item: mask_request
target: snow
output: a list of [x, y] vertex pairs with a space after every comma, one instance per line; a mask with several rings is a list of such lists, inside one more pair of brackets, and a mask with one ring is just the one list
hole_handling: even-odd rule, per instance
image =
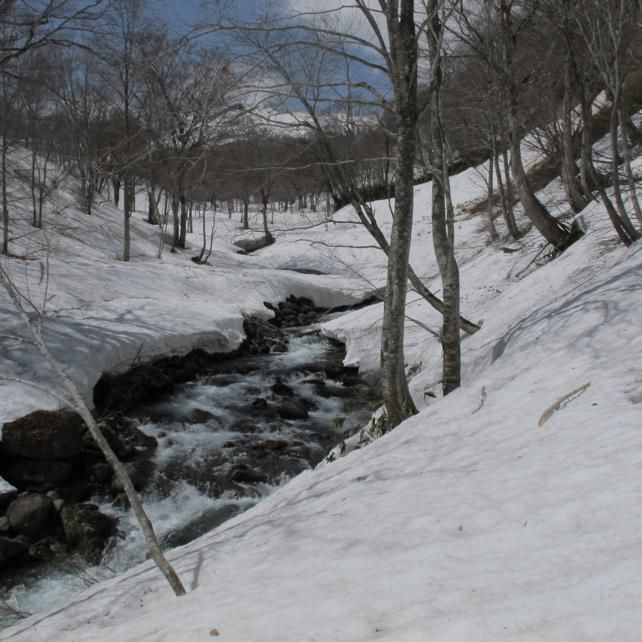
[[[147, 562], [0, 633], [0, 640], [120, 641], [127, 640], [197, 641], [219, 637], [230, 642], [269, 641], [527, 641], [638, 640], [642, 619], [642, 481], [642, 337], [639, 332], [642, 246], [619, 246], [601, 205], [593, 202], [581, 216], [586, 235], [559, 258], [540, 266], [532, 261], [542, 244], [533, 231], [518, 243], [488, 245], [482, 218], [460, 214], [457, 227], [462, 286], [462, 313], [483, 324], [480, 331], [462, 341], [464, 385], [444, 399], [439, 398], [440, 347], [435, 336], [409, 319], [407, 326], [407, 361], [415, 373], [409, 385], [421, 412], [380, 439], [333, 462], [301, 474], [259, 504], [196, 541], [169, 553], [189, 593], [176, 599], [153, 566]], [[206, 341], [228, 350], [240, 341], [242, 311], [263, 312], [262, 300], [275, 301], [290, 293], [310, 295], [323, 306], [358, 300], [383, 283], [385, 262], [370, 240], [346, 209], [333, 222], [302, 230], [286, 232], [287, 215], [276, 214], [277, 243], [250, 257], [230, 254], [228, 241], [237, 233], [224, 217], [212, 267], [193, 265], [184, 255], [154, 259], [154, 232], [142, 223], [136, 225], [137, 254], [130, 266], [116, 261], [118, 234], [112, 206], [103, 205], [91, 221], [77, 214], [65, 222], [53, 250], [49, 338], [87, 394], [101, 369], [133, 360], [142, 344], [146, 355], [185, 348]], [[377, 376], [381, 304], [337, 316], [323, 330], [348, 341], [348, 360], [372, 378]], [[440, 284], [430, 242], [430, 185], [416, 188], [416, 219], [412, 263], [438, 294]], [[5, 419], [47, 402], [34, 390], [4, 386], [1, 409]], [[485, 190], [479, 174], [472, 169], [453, 179], [453, 197], [460, 207]], [[440, 318], [412, 293], [407, 314], [437, 332]], [[25, 350], [14, 347], [3, 371], [21, 374], [36, 365]], [[556, 180], [539, 195], [555, 208], [563, 201], [561, 185]], [[388, 203], [374, 204], [384, 229], [391, 223]], [[287, 271], [283, 267], [333, 272], [318, 276]], [[35, 266], [29, 265], [30, 285], [36, 291]], [[94, 230], [107, 229], [100, 248]], [[4, 306], [2, 323], [5, 328], [10, 314]], [[85, 256], [77, 258], [80, 237]], [[74, 223], [76, 235], [65, 232]]]

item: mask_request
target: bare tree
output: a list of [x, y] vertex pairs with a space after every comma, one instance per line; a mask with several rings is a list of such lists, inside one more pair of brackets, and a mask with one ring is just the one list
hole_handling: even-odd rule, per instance
[[568, 227], [551, 215], [536, 196], [531, 186], [522, 161], [521, 142], [524, 130], [519, 111], [520, 97], [529, 80], [530, 71], [522, 64], [528, 52], [521, 45], [524, 36], [537, 16], [538, 3], [530, 0], [480, 0], [475, 11], [468, 5], [459, 4], [457, 35], [465, 42], [484, 60], [500, 91], [505, 106], [511, 155], [511, 171], [520, 200], [526, 215], [546, 240], [558, 250], [565, 249], [574, 237]]
[[628, 245], [641, 237], [628, 215], [623, 199], [619, 167], [620, 161], [618, 146], [618, 126], [622, 137], [625, 166], [630, 197], [638, 221], [642, 226], [642, 215], [631, 168], [631, 160], [628, 146], [626, 122], [627, 120], [623, 102], [624, 82], [628, 64], [637, 54], [632, 52], [635, 31], [634, 24], [639, 24], [640, 6], [636, 0], [581, 0], [581, 11], [576, 12], [574, 16], [576, 24], [585, 42], [591, 58], [599, 73], [611, 102], [611, 108], [609, 125], [611, 140], [611, 169], [614, 195], [619, 221], [612, 220], [623, 242]]
[[442, 380], [443, 393], [447, 394], [459, 386], [461, 381], [461, 365], [459, 319], [460, 295], [459, 270], [455, 255], [455, 238], [454, 211], [450, 193], [450, 183], [448, 174], [447, 143], [442, 121], [441, 95], [444, 75], [445, 58], [443, 49], [444, 21], [448, 19], [448, 12], [442, 0], [428, 0], [426, 5], [427, 15], [427, 35], [431, 67], [430, 100], [431, 139], [430, 156], [432, 175], [432, 222], [433, 244], [442, 280], [444, 308], [441, 337], [443, 355]]
[[198, 51], [179, 42], [173, 42], [161, 34], [154, 39], [150, 38], [145, 52], [146, 60], [147, 100], [155, 104], [152, 114], [153, 149], [152, 158], [161, 165], [166, 190], [170, 195], [174, 223], [173, 248], [185, 248], [189, 213], [189, 195], [190, 183], [202, 176], [203, 166], [213, 145], [226, 135], [231, 120], [241, 112], [238, 102], [233, 101], [231, 95], [234, 79], [228, 60], [219, 52], [211, 50]]

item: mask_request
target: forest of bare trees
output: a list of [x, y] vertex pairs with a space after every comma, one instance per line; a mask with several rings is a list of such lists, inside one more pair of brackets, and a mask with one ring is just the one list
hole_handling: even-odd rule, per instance
[[[642, 101], [640, 6], [635, 0], [481, 0], [472, 3], [459, 0], [356, 0], [340, 8], [316, 11], [312, 3], [263, 3], [262, 12], [241, 17], [224, 2], [211, 2], [193, 25], [177, 25], [155, 13], [154, 3], [143, 0], [13, 0], [0, 8], [2, 252], [12, 254], [11, 180], [28, 180], [32, 197], [30, 223], [37, 229], [48, 226], [43, 204], [65, 175], [77, 178], [79, 207], [89, 217], [97, 199], [112, 199], [122, 215], [122, 261], [129, 261], [136, 192], [147, 194], [147, 223], [160, 226], [160, 253], [167, 238], [172, 251], [184, 250], [194, 211], [223, 210], [248, 229], [251, 210], [258, 215], [266, 243], [273, 241], [267, 210], [289, 211], [294, 226], [298, 210], [351, 205], [388, 259], [381, 353], [383, 391], [389, 424], [394, 426], [415, 410], [407, 388], [403, 351], [405, 298], [410, 287], [442, 313], [443, 389], [446, 394], [460, 384], [459, 349], [461, 333], [473, 333], [478, 327], [460, 314], [458, 272], [449, 177], [464, 168], [489, 159], [485, 176], [489, 196], [484, 204], [490, 241], [498, 239], [497, 217], [514, 240], [523, 234], [513, 211], [516, 205], [556, 254], [580, 236], [572, 217], [594, 199], [602, 200], [617, 236], [626, 246], [640, 239], [642, 219], [632, 158], [642, 134], [630, 118]], [[433, 242], [442, 281], [441, 299], [430, 292], [409, 263], [413, 213], [413, 184], [433, 180]], [[568, 201], [565, 214], [550, 212], [536, 195], [547, 175], [561, 175]], [[368, 202], [395, 196], [391, 236], [384, 235]], [[522, 139], [527, 132], [544, 160], [534, 172], [525, 167]], [[28, 150], [30, 175], [15, 178], [8, 163], [13, 151]], [[611, 132], [610, 163], [594, 158], [593, 142]], [[199, 261], [206, 260], [208, 231], [204, 228]]]

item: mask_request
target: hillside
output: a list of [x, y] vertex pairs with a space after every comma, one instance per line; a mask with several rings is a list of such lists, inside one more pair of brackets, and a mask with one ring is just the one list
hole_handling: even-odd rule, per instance
[[[619, 246], [602, 206], [595, 201], [580, 215], [585, 236], [554, 261], [534, 261], [543, 243], [532, 230], [518, 243], [489, 243], [482, 218], [460, 214], [457, 226], [463, 314], [484, 324], [479, 332], [462, 340], [464, 385], [446, 398], [439, 399], [439, 342], [424, 326], [438, 331], [438, 316], [412, 293], [408, 298], [407, 361], [413, 373], [410, 386], [421, 413], [366, 447], [296, 477], [253, 508], [169, 555], [190, 592], [176, 600], [148, 562], [1, 632], [0, 640], [186, 640], [224, 639], [231, 642], [324, 640], [357, 641], [638, 640], [641, 625], [642, 495], [639, 473], [642, 460], [642, 338], [639, 332], [642, 248]], [[105, 202], [91, 219], [71, 208], [71, 184], [62, 190], [47, 233], [16, 234], [15, 253], [35, 260], [6, 259], [16, 282], [37, 302], [47, 285], [41, 270], [44, 246], [50, 248], [46, 337], [87, 398], [100, 373], [142, 358], [199, 345], [219, 350], [233, 349], [242, 339], [242, 312], [269, 314], [263, 303], [302, 294], [327, 307], [359, 302], [384, 283], [384, 258], [346, 208], [328, 224], [310, 214], [298, 224], [278, 213], [273, 227], [277, 243], [249, 257], [234, 254], [229, 243], [239, 232], [235, 222], [219, 216], [211, 266], [194, 265], [186, 253], [156, 258], [157, 230], [137, 220], [132, 263], [119, 263], [119, 213]], [[325, 322], [322, 330], [347, 342], [347, 361], [359, 365], [362, 374], [376, 379], [382, 306], [372, 305]], [[416, 187], [415, 228], [411, 261], [418, 273], [440, 291], [430, 232], [430, 184]], [[3, 338], [2, 369], [11, 376], [52, 384], [36, 355], [13, 337]], [[36, 408], [55, 407], [56, 401], [23, 384], [3, 382], [0, 416], [5, 421]], [[453, 178], [454, 205], [461, 207], [485, 191], [474, 168]], [[4, 297], [0, 301], [0, 323], [6, 336], [23, 333]], [[557, 179], [538, 194], [555, 211], [565, 200]], [[375, 203], [377, 218], [389, 228], [389, 202]]]

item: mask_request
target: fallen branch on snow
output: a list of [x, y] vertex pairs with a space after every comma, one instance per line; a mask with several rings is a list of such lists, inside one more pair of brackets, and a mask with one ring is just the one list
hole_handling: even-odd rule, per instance
[[541, 416], [538, 422], [538, 426], [542, 427], [547, 420], [556, 412], [562, 408], [565, 403], [569, 402], [578, 397], [589, 387], [591, 382], [589, 382], [575, 389], [561, 397], [553, 404], [547, 408]]

